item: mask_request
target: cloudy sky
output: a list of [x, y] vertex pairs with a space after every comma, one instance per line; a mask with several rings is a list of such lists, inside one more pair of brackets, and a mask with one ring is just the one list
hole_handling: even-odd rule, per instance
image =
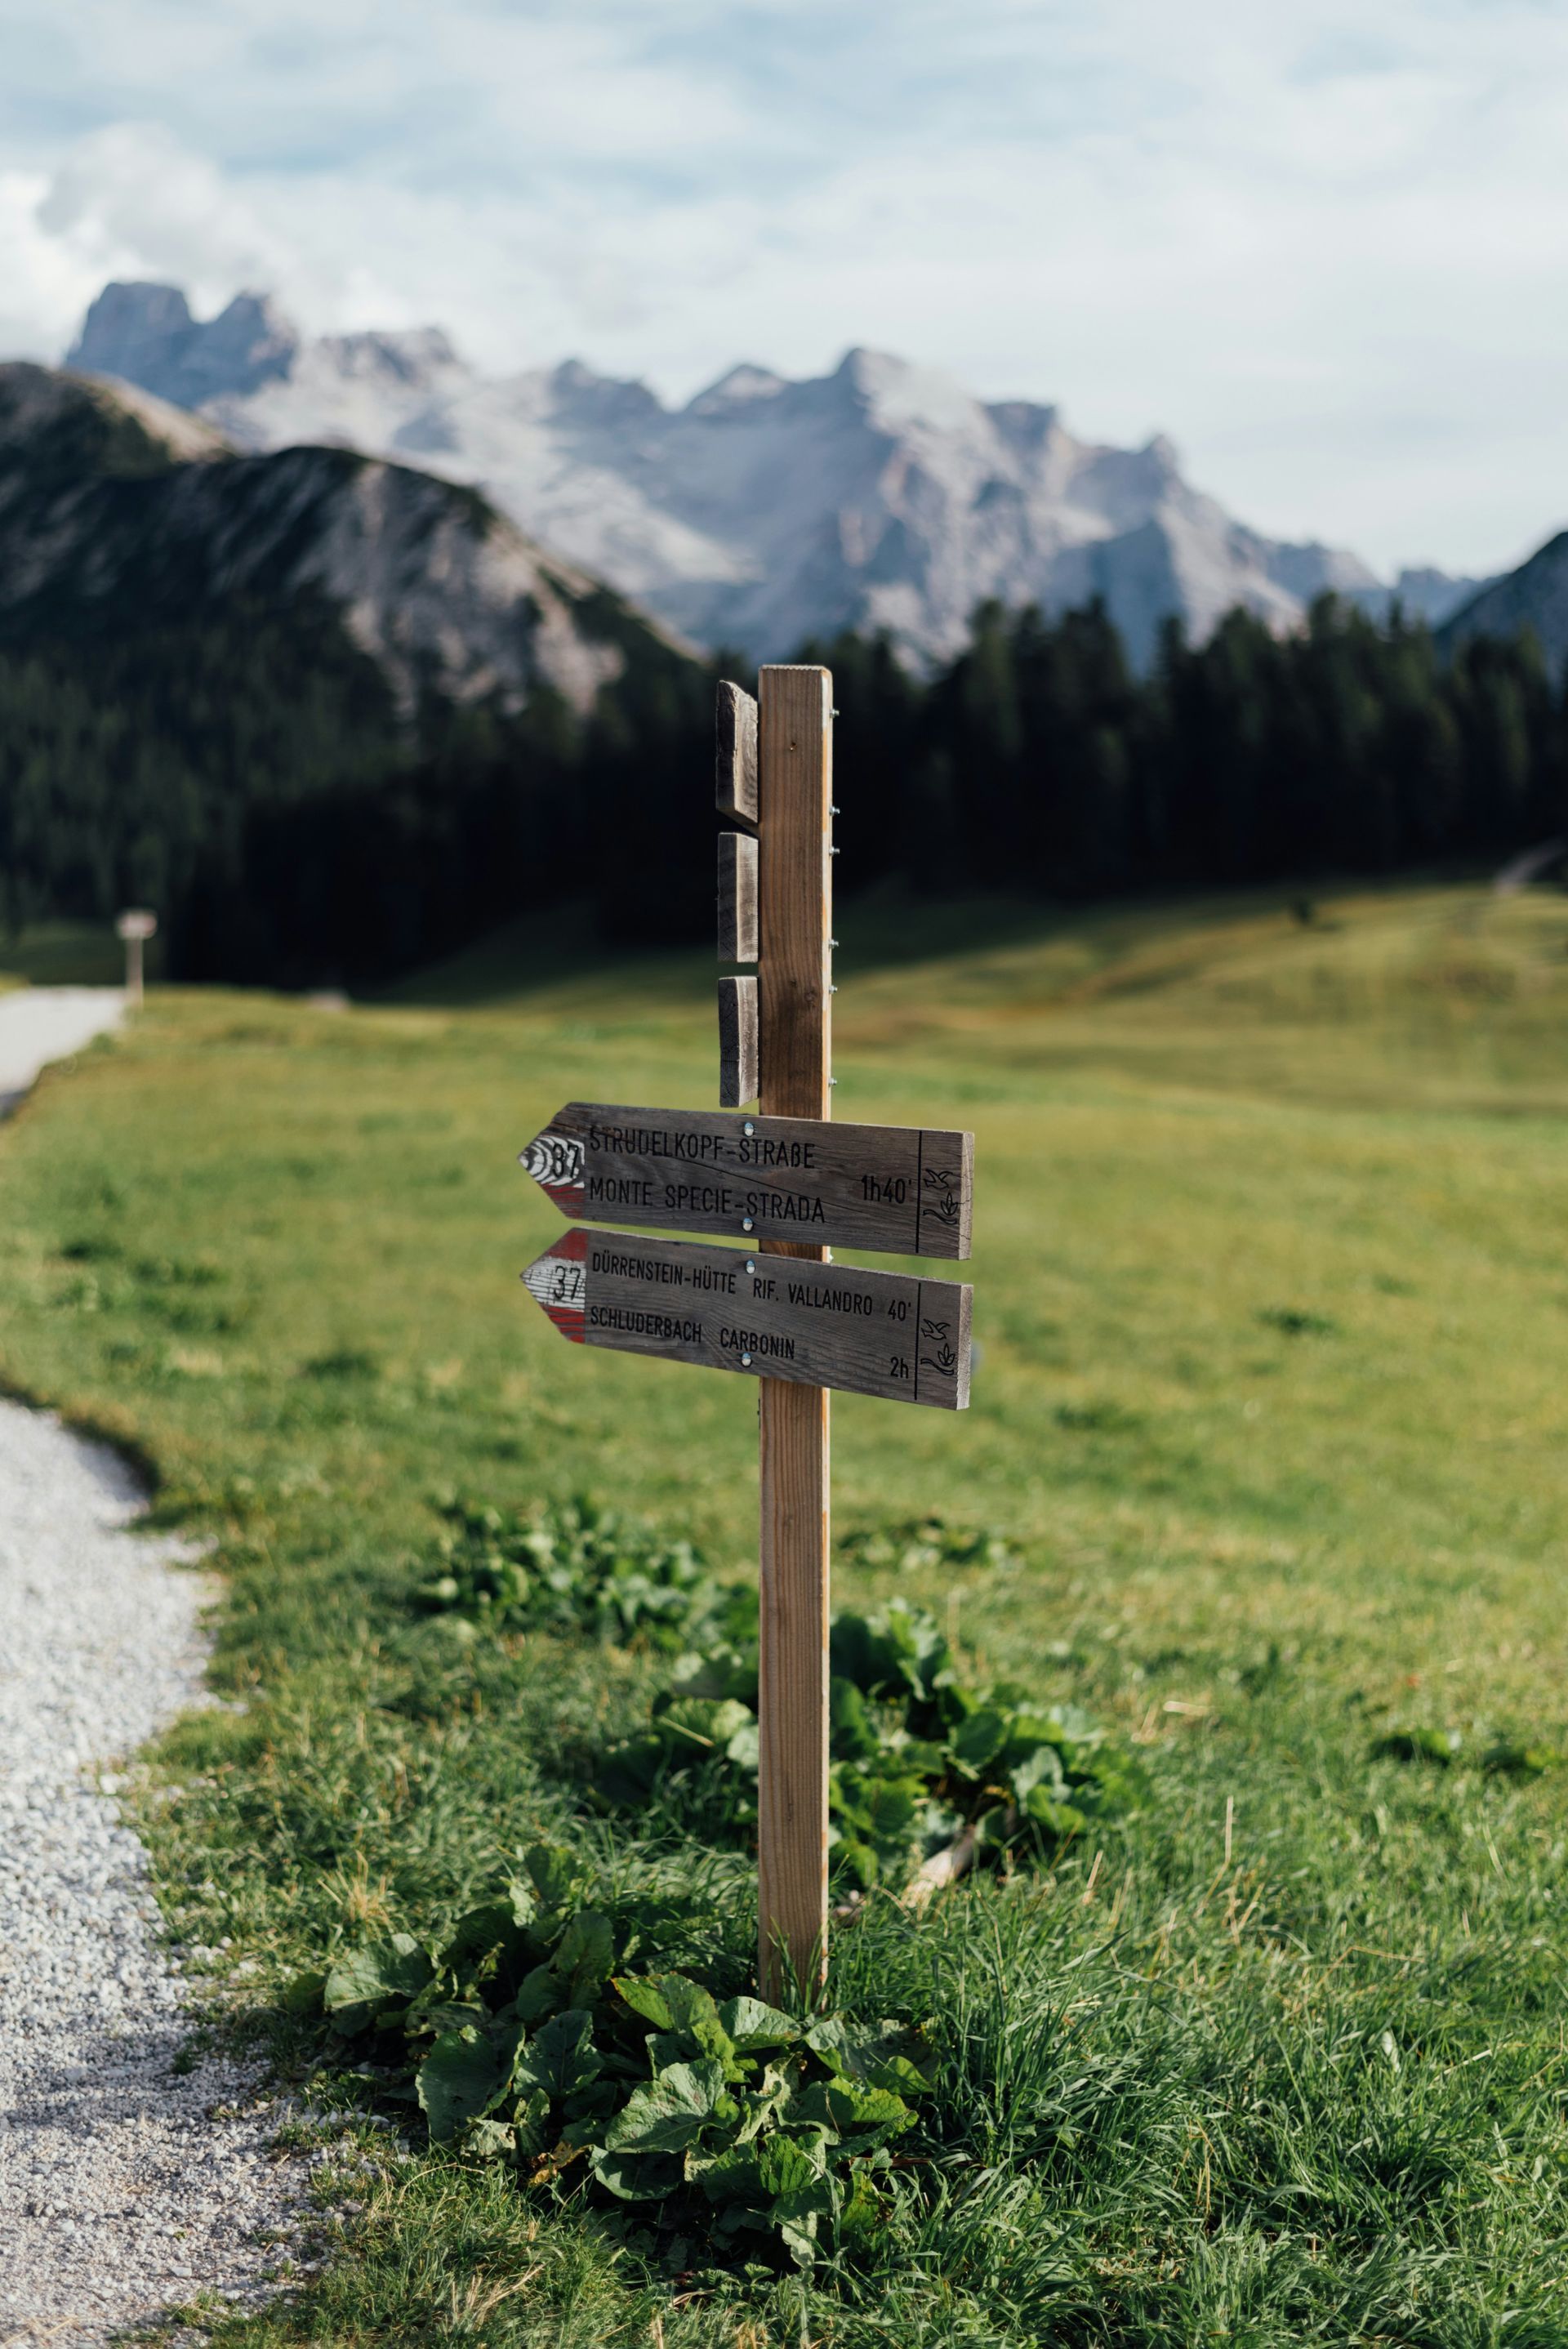
[[985, 395], [1056, 399], [1083, 434], [1121, 441], [1172, 434], [1192, 476], [1260, 528], [1354, 545], [1376, 563], [1495, 569], [1568, 518], [1568, 0], [0, 0], [0, 352], [56, 358], [107, 276], [152, 276], [182, 283], [203, 316], [241, 285], [273, 287], [310, 327], [440, 322], [487, 368], [580, 357], [683, 397], [742, 357], [792, 372], [819, 371], [860, 342], [945, 367]]

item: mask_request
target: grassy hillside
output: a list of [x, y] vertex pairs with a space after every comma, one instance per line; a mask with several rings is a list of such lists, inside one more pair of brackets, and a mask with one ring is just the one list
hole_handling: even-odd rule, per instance
[[[1141, 1749], [1154, 1792], [1142, 1815], [1068, 1853], [1040, 1889], [958, 1894], [917, 1935], [884, 1916], [840, 1935], [840, 1989], [933, 1969], [926, 1995], [969, 2051], [949, 2130], [871, 2270], [810, 2293], [758, 2276], [670, 2283], [580, 2216], [544, 2216], [451, 2159], [386, 2158], [335, 2230], [354, 2252], [244, 2340], [918, 2344], [1568, 2344], [1568, 2061], [1562, 2044], [1568, 1773], [1522, 1760], [1568, 1744], [1565, 1124], [1568, 1097], [1568, 899], [1439, 888], [1289, 904], [1234, 900], [1053, 922], [1019, 908], [869, 905], [841, 916], [838, 1114], [976, 1130], [975, 1330], [984, 1350], [966, 1417], [835, 1403], [837, 1526], [851, 1537], [926, 1514], [1006, 1535], [1012, 1564], [939, 1567], [850, 1539], [840, 1587], [931, 1604], [985, 1664], [1111, 1718]], [[566, 1098], [712, 1103], [711, 966], [693, 957], [592, 968], [563, 936], [469, 956], [386, 1006], [337, 1014], [223, 992], [159, 994], [135, 1031], [54, 1075], [0, 1142], [0, 1374], [132, 1443], [160, 1477], [159, 1516], [214, 1533], [232, 1577], [219, 1677], [250, 1706], [179, 1733], [150, 1811], [169, 1915], [185, 1939], [258, 1963], [232, 1997], [299, 2063], [311, 2042], [276, 2006], [289, 1972], [367, 1929], [445, 1920], [542, 1826], [578, 1834], [563, 1770], [583, 1738], [639, 1717], [647, 1668], [618, 1651], [445, 1644], [405, 1603], [447, 1485], [512, 1505], [584, 1490], [686, 1532], [737, 1573], [755, 1557], [755, 1414], [746, 1381], [566, 1347], [518, 1288], [517, 1271], [560, 1227], [514, 1154]], [[746, 1947], [735, 1876], [712, 1877], [716, 1946]]]

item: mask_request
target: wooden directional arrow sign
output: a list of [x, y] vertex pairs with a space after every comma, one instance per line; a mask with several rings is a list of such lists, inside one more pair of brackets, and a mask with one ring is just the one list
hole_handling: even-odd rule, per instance
[[574, 1342], [946, 1409], [965, 1409], [969, 1402], [971, 1288], [967, 1284], [851, 1268], [686, 1242], [649, 1239], [590, 1227], [568, 1233], [525, 1270], [522, 1280], [560, 1331]]
[[521, 1163], [565, 1215], [753, 1238], [851, 1247], [898, 1254], [964, 1258], [970, 1253], [973, 1138], [968, 1133], [825, 1123], [804, 1119], [607, 1106], [568, 1103], [521, 1154]]

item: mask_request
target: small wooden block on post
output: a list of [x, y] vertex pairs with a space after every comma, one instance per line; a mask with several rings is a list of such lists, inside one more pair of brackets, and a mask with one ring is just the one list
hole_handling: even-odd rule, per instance
[[831, 719], [830, 672], [818, 667], [773, 666], [760, 671], [759, 796], [762, 812], [759, 869], [763, 1107], [769, 1114], [820, 1119], [830, 1116], [830, 1030], [829, 1009]]
[[758, 821], [758, 704], [732, 682], [723, 681], [717, 686], [716, 712], [717, 730], [716, 786], [718, 812], [755, 828]]
[[750, 836], [729, 831], [719, 834], [717, 876], [717, 958], [727, 963], [756, 963], [758, 952], [758, 843]]
[[718, 1007], [720, 1057], [720, 1108], [738, 1109], [757, 1099], [758, 1089], [758, 1012], [757, 978], [748, 976], [723, 978], [718, 981]]

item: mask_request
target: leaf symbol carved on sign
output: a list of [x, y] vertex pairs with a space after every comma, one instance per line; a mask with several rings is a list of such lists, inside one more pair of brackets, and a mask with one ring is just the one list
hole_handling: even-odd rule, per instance
[[930, 1169], [923, 1174], [924, 1190], [938, 1195], [927, 1201], [925, 1212], [940, 1226], [954, 1226], [959, 1222], [960, 1210], [955, 1190], [958, 1177], [952, 1169]]

